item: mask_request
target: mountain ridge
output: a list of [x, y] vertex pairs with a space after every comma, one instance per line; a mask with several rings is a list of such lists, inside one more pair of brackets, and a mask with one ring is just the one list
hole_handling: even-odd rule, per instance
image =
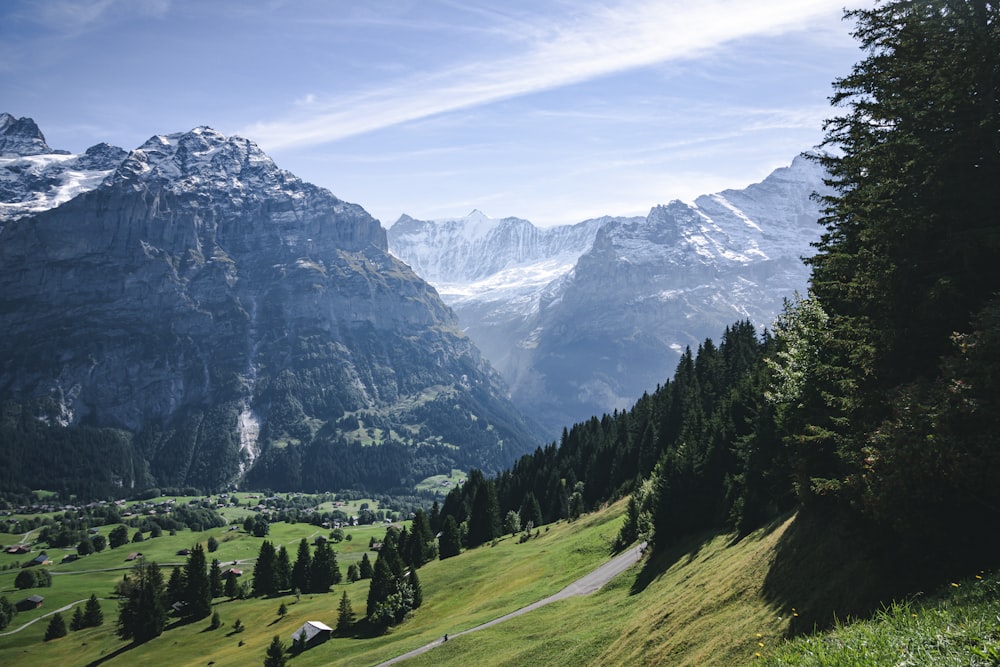
[[[115, 429], [129, 434], [140, 463], [123, 484], [192, 485], [216, 489], [244, 478], [253, 484], [313, 489], [357, 485], [374, 488], [407, 486], [419, 474], [470, 465], [496, 470], [537, 445], [533, 429], [505, 399], [503, 385], [430, 286], [386, 251], [386, 230], [359, 205], [347, 203], [277, 167], [252, 141], [200, 127], [187, 132], [157, 135], [123, 157], [113, 170], [65, 202], [50, 198], [0, 227], [0, 320], [7, 335], [0, 343], [0, 402], [20, 405], [54, 427]], [[6, 174], [20, 176], [14, 155]]]
[[[441, 296], [457, 313], [462, 326], [510, 385], [514, 403], [556, 436], [562, 426], [626, 407], [670, 375], [680, 353], [738, 320], [749, 319], [759, 327], [768, 326], [786, 298], [805, 288], [809, 272], [801, 261], [820, 234], [820, 207], [811, 194], [828, 192], [821, 167], [806, 156], [800, 156], [755, 185], [699, 197], [691, 204], [676, 200], [652, 207], [646, 216], [608, 217], [522, 234], [521, 238], [578, 234], [575, 244], [563, 254], [551, 252], [540, 242], [531, 247], [505, 248], [501, 233], [480, 234], [472, 242], [462, 228], [462, 219], [420, 222], [406, 216], [405, 225], [388, 228], [389, 251], [426, 274]], [[505, 261], [489, 262], [481, 255], [487, 248]], [[491, 232], [502, 229], [505, 218], [488, 227]], [[447, 265], [450, 273], [431, 269]]]

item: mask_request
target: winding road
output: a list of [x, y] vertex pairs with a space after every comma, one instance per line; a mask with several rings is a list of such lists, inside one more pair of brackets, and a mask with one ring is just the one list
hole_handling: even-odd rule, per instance
[[[590, 573], [568, 585], [557, 593], [508, 614], [469, 629], [449, 635], [453, 638], [491, 627], [554, 602], [571, 597], [593, 593], [609, 581], [629, 568], [640, 559], [647, 543], [642, 543], [626, 551], [605, 563]], [[424, 653], [442, 644], [446, 640], [442, 638], [379, 664], [377, 667], [383, 667], [395, 664]]]

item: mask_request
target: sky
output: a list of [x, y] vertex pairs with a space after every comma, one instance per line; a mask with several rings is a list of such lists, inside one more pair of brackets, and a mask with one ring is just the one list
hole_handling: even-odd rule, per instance
[[419, 219], [458, 218], [477, 208], [491, 217], [521, 216], [540, 226], [569, 224], [604, 215], [642, 215], [655, 205], [755, 183], [822, 141], [833, 82], [862, 57], [843, 9], [871, 7], [872, 0], [430, 0], [3, 0], [0, 4], [0, 111], [35, 119], [51, 147], [77, 152], [103, 141], [131, 150], [154, 135], [186, 131], [202, 125], [253, 140], [282, 168], [363, 207], [388, 227], [403, 213]]

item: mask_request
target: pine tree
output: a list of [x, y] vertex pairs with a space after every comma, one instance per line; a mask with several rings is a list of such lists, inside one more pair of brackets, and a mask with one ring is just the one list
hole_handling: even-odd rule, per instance
[[187, 590], [187, 583], [184, 573], [184, 569], [180, 566], [174, 566], [171, 571], [171, 574], [168, 580], [166, 589], [167, 603], [172, 605], [174, 603], [186, 600]]
[[221, 574], [221, 567], [218, 559], [213, 558], [209, 570], [209, 583], [212, 598], [219, 597], [223, 594], [223, 584]]
[[267, 540], [263, 540], [254, 569], [252, 590], [255, 596], [276, 594], [277, 590], [275, 579], [276, 553], [273, 544]]
[[311, 557], [308, 542], [306, 538], [302, 538], [299, 543], [296, 560], [292, 569], [291, 576], [291, 587], [300, 591], [310, 591], [310, 585]]
[[67, 627], [61, 613], [56, 612], [51, 618], [44, 635], [44, 640], [47, 641], [67, 636]]
[[265, 654], [264, 667], [285, 667], [287, 664], [285, 653], [285, 647], [279, 636], [274, 636]]
[[376, 560], [371, 581], [368, 595], [366, 612], [368, 617], [372, 617], [375, 612], [377, 606], [386, 600], [395, 590], [395, 578], [389, 565], [387, 559], [380, 555]]
[[84, 627], [97, 627], [103, 624], [104, 620], [103, 613], [98, 598], [92, 593], [85, 605], [83, 621]]
[[[953, 440], [936, 431], [955, 417], [957, 426], [973, 417], [950, 409], [953, 401], [940, 386], [958, 378], [940, 377], [944, 360], [957, 352], [954, 334], [972, 335], [1000, 289], [1000, 226], [996, 222], [1000, 192], [1000, 5], [986, 0], [892, 1], [848, 14], [858, 22], [854, 33], [868, 55], [835, 84], [834, 104], [845, 111], [826, 123], [826, 143], [839, 149], [821, 159], [837, 192], [827, 199], [826, 230], [812, 264], [812, 288], [830, 319], [830, 344], [824, 351], [822, 373], [839, 377], [841, 386], [828, 393], [823, 417], [842, 426], [835, 453], [845, 470], [840, 476], [842, 496], [884, 521], [903, 523], [916, 532], [951, 530], [955, 517], [984, 518], [975, 507], [993, 504], [977, 493], [991, 494], [993, 486], [970, 487], [962, 461], [975, 460], [980, 468], [992, 448], [969, 452], [968, 430]], [[922, 494], [931, 484], [933, 496]]]
[[467, 538], [468, 546], [473, 548], [492, 540], [500, 535], [499, 518], [499, 508], [494, 485], [491, 479], [480, 485], [474, 497], [469, 523], [469, 530]]
[[292, 567], [290, 563], [288, 552], [283, 545], [278, 547], [275, 568], [275, 587], [279, 591], [287, 590], [291, 588], [291, 577]]
[[363, 553], [359, 568], [360, 579], [371, 579], [374, 571], [367, 552]]
[[412, 606], [414, 610], [418, 608], [422, 605], [422, 588], [415, 568], [410, 568], [408, 575], [407, 580], [412, 590], [413, 600]]
[[351, 631], [355, 621], [355, 616], [346, 589], [343, 593], [339, 604], [338, 617], [336, 629], [339, 634], [345, 635]]
[[82, 629], [85, 627], [84, 623], [83, 610], [80, 606], [76, 606], [73, 615], [71, 619], [69, 628], [73, 631], [77, 631]]
[[237, 576], [231, 572], [225, 579], [225, 583], [224, 590], [225, 596], [231, 599], [235, 599], [239, 590], [239, 585]]
[[459, 529], [453, 516], [449, 515], [445, 517], [441, 535], [439, 539], [439, 558], [442, 560], [459, 555], [461, 548], [461, 538]]
[[211, 614], [212, 592], [210, 577], [208, 572], [205, 552], [202, 544], [195, 544], [188, 557], [185, 569], [186, 589], [185, 600], [187, 604], [184, 614], [195, 620], [207, 617]]
[[141, 559], [132, 571], [128, 595], [120, 601], [117, 633], [120, 638], [133, 640], [137, 643], [142, 643], [160, 635], [166, 625], [167, 613], [163, 602], [164, 594], [164, 584], [161, 570], [155, 562], [144, 563]]

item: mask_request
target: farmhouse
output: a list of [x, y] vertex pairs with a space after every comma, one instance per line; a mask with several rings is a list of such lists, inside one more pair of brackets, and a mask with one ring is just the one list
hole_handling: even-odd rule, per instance
[[333, 631], [329, 626], [319, 621], [306, 621], [292, 636], [293, 643], [304, 639], [303, 647], [308, 648], [321, 643], [329, 639]]
[[28, 597], [18, 602], [15, 606], [18, 611], [25, 611], [40, 608], [44, 601], [44, 597], [36, 594]]
[[51, 562], [46, 552], [42, 552], [36, 557], [27, 563], [30, 566], [36, 566], [49, 565]]

